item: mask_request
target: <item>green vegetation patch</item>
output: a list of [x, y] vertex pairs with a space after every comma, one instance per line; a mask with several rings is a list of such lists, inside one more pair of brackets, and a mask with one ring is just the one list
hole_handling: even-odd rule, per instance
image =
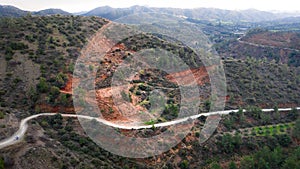
[[288, 123], [284, 124], [280, 124], [274, 125], [262, 126], [254, 127], [252, 130], [252, 134], [256, 136], [266, 136], [275, 135], [286, 134], [288, 130], [289, 130], [294, 127], [295, 124], [293, 123]]

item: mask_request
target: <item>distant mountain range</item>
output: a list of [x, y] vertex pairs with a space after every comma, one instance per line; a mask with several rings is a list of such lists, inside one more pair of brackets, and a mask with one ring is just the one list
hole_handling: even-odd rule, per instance
[[22, 10], [13, 6], [9, 6], [5, 5], [4, 6], [0, 5], [0, 17], [19, 17], [24, 16], [28, 14], [37, 15], [43, 15], [41, 16], [48, 15], [53, 15], [57, 14], [64, 15], [72, 15], [72, 14], [67, 12], [60, 9], [47, 9], [39, 11], [33, 12]]
[[26, 15], [28, 12], [12, 6], [4, 6], [0, 5], [0, 16], [5, 17], [18, 17]]
[[48, 9], [35, 12], [31, 12], [22, 10], [12, 6], [0, 6], [0, 17], [18, 17], [23, 16], [29, 13], [33, 15], [52, 15], [56, 14], [65, 15], [74, 15], [93, 16], [97, 16], [105, 18], [112, 20], [120, 19], [123, 17], [134, 14], [144, 13], [146, 12], [160, 13], [179, 16], [180, 17], [188, 18], [200, 20], [216, 21], [229, 22], [242, 22], [240, 21], [249, 22], [260, 22], [276, 20], [284, 20], [284, 18], [290, 17], [300, 16], [300, 13], [276, 13], [261, 11], [253, 9], [236, 11], [238, 10], [228, 10], [212, 8], [181, 9], [177, 8], [158, 8], [139, 6], [134, 6], [127, 8], [114, 8], [106, 6], [99, 7], [87, 12], [80, 12], [72, 14], [62, 10], [58, 9]]
[[293, 13], [276, 13], [261, 11], [253, 9], [243, 10], [238, 11], [236, 10], [228, 10], [212, 8], [202, 8], [190, 9], [168, 8], [157, 8], [138, 6], [134, 6], [127, 8], [112, 8], [108, 6], [102, 6], [104, 7], [99, 7], [92, 10], [82, 15], [89, 16], [98, 16], [106, 18], [111, 20], [115, 20], [128, 15], [137, 14], [143, 12], [148, 12], [161, 13], [179, 16], [193, 19], [204, 20], [211, 20], [233, 22], [238, 22], [242, 21], [249, 22], [255, 22], [268, 21], [285, 18], [286, 17], [296, 16], [300, 16], [300, 13], [297, 14]]
[[106, 18], [111, 20], [115, 20], [125, 16], [137, 13], [152, 12], [154, 11], [150, 8], [141, 6], [133, 6], [129, 8], [114, 8], [107, 6], [102, 6], [104, 7], [99, 7], [92, 10], [82, 15], [87, 16], [98, 16]]
[[72, 15], [72, 14], [67, 12], [60, 9], [44, 9], [46, 10], [42, 10], [37, 12], [33, 12], [34, 15], [53, 15], [57, 14], [64, 15]]

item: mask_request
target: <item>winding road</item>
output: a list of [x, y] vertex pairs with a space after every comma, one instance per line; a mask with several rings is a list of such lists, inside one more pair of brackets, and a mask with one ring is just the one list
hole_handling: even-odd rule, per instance
[[238, 42], [249, 45], [259, 47], [267, 48], [276, 49], [281, 48], [279, 49], [289, 50], [293, 51], [300, 52], [300, 50], [286, 47], [279, 47], [268, 45], [264, 45], [250, 42], [244, 41], [241, 39], [246, 36], [244, 35], [238, 38], [237, 39]]
[[[0, 149], [4, 148], [11, 145], [15, 144], [21, 141], [25, 134], [27, 130], [28, 126], [28, 121], [41, 116], [50, 116], [58, 114], [56, 113], [40, 113], [42, 114], [38, 114], [30, 116], [22, 120], [21, 121], [20, 126], [17, 132], [16, 132], [10, 137], [1, 141], [0, 142]], [[62, 117], [67, 117], [80, 118], [90, 120], [95, 120], [108, 126], [121, 129], [143, 129], [152, 128], [153, 126], [153, 125], [148, 125], [130, 126], [120, 125], [110, 122], [106, 120], [94, 117], [87, 116], [74, 114], [61, 114]], [[166, 122], [154, 124], [154, 126], [154, 127], [165, 127], [181, 123], [187, 121], [191, 119], [196, 119], [200, 117], [200, 116], [221, 115], [226, 115], [232, 112], [236, 113], [240, 110], [223, 110], [225, 111], [220, 111], [204, 113], [199, 114]], [[288, 111], [292, 110], [292, 108], [279, 108], [278, 111]], [[262, 109], [263, 112], [269, 112], [274, 111], [274, 109]], [[295, 109], [300, 110], [300, 106]], [[246, 112], [245, 108], [243, 111]]]

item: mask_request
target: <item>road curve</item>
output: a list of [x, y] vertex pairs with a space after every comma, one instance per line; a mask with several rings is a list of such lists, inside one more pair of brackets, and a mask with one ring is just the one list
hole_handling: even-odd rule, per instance
[[289, 50], [293, 51], [300, 52], [300, 50], [286, 47], [282, 48], [283, 47], [278, 47], [269, 45], [265, 45], [254, 43], [241, 40], [244, 36], [245, 38], [245, 35], [242, 36], [238, 38], [237, 39], [238, 42], [249, 45], [258, 47], [269, 48], [275, 49], [280, 48], [280, 49]]
[[[114, 128], [125, 129], [145, 129], [155, 127], [165, 127], [181, 123], [189, 120], [190, 119], [196, 119], [200, 117], [200, 116], [221, 115], [226, 115], [232, 112], [236, 113], [240, 110], [223, 110], [225, 111], [220, 111], [204, 113], [199, 114], [166, 122], [154, 124], [155, 125], [147, 125], [131, 126], [119, 125], [100, 118], [92, 117], [83, 115], [71, 114], [61, 114], [63, 118], [64, 117], [69, 117], [85, 119], [90, 120], [95, 120], [106, 125]], [[24, 136], [27, 130], [28, 126], [28, 121], [41, 116], [50, 116], [58, 114], [56, 113], [41, 113], [39, 114], [33, 115], [21, 120], [20, 126], [17, 132], [16, 132], [10, 137], [1, 141], [0, 142], [0, 149], [4, 148], [11, 145], [18, 143]], [[278, 111], [288, 111], [292, 110], [292, 108], [279, 108]], [[263, 112], [267, 112], [274, 111], [274, 109], [262, 109]], [[300, 106], [295, 109], [300, 110]], [[245, 112], [247, 110], [243, 109], [244, 113]]]

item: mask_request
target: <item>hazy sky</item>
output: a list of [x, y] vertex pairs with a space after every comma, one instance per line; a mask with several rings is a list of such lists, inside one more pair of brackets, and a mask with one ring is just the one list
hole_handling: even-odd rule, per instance
[[97, 7], [107, 5], [113, 7], [127, 7], [135, 5], [141, 5], [153, 7], [165, 7], [186, 8], [209, 7], [219, 8], [226, 9], [246, 9], [253, 8], [261, 10], [266, 10], [295, 11], [300, 11], [300, 1], [296, 0], [0, 0], [0, 5], [11, 5], [15, 6], [24, 10], [34, 11], [48, 8], [59, 8], [65, 10], [69, 12], [74, 12], [85, 11], [93, 9]]

